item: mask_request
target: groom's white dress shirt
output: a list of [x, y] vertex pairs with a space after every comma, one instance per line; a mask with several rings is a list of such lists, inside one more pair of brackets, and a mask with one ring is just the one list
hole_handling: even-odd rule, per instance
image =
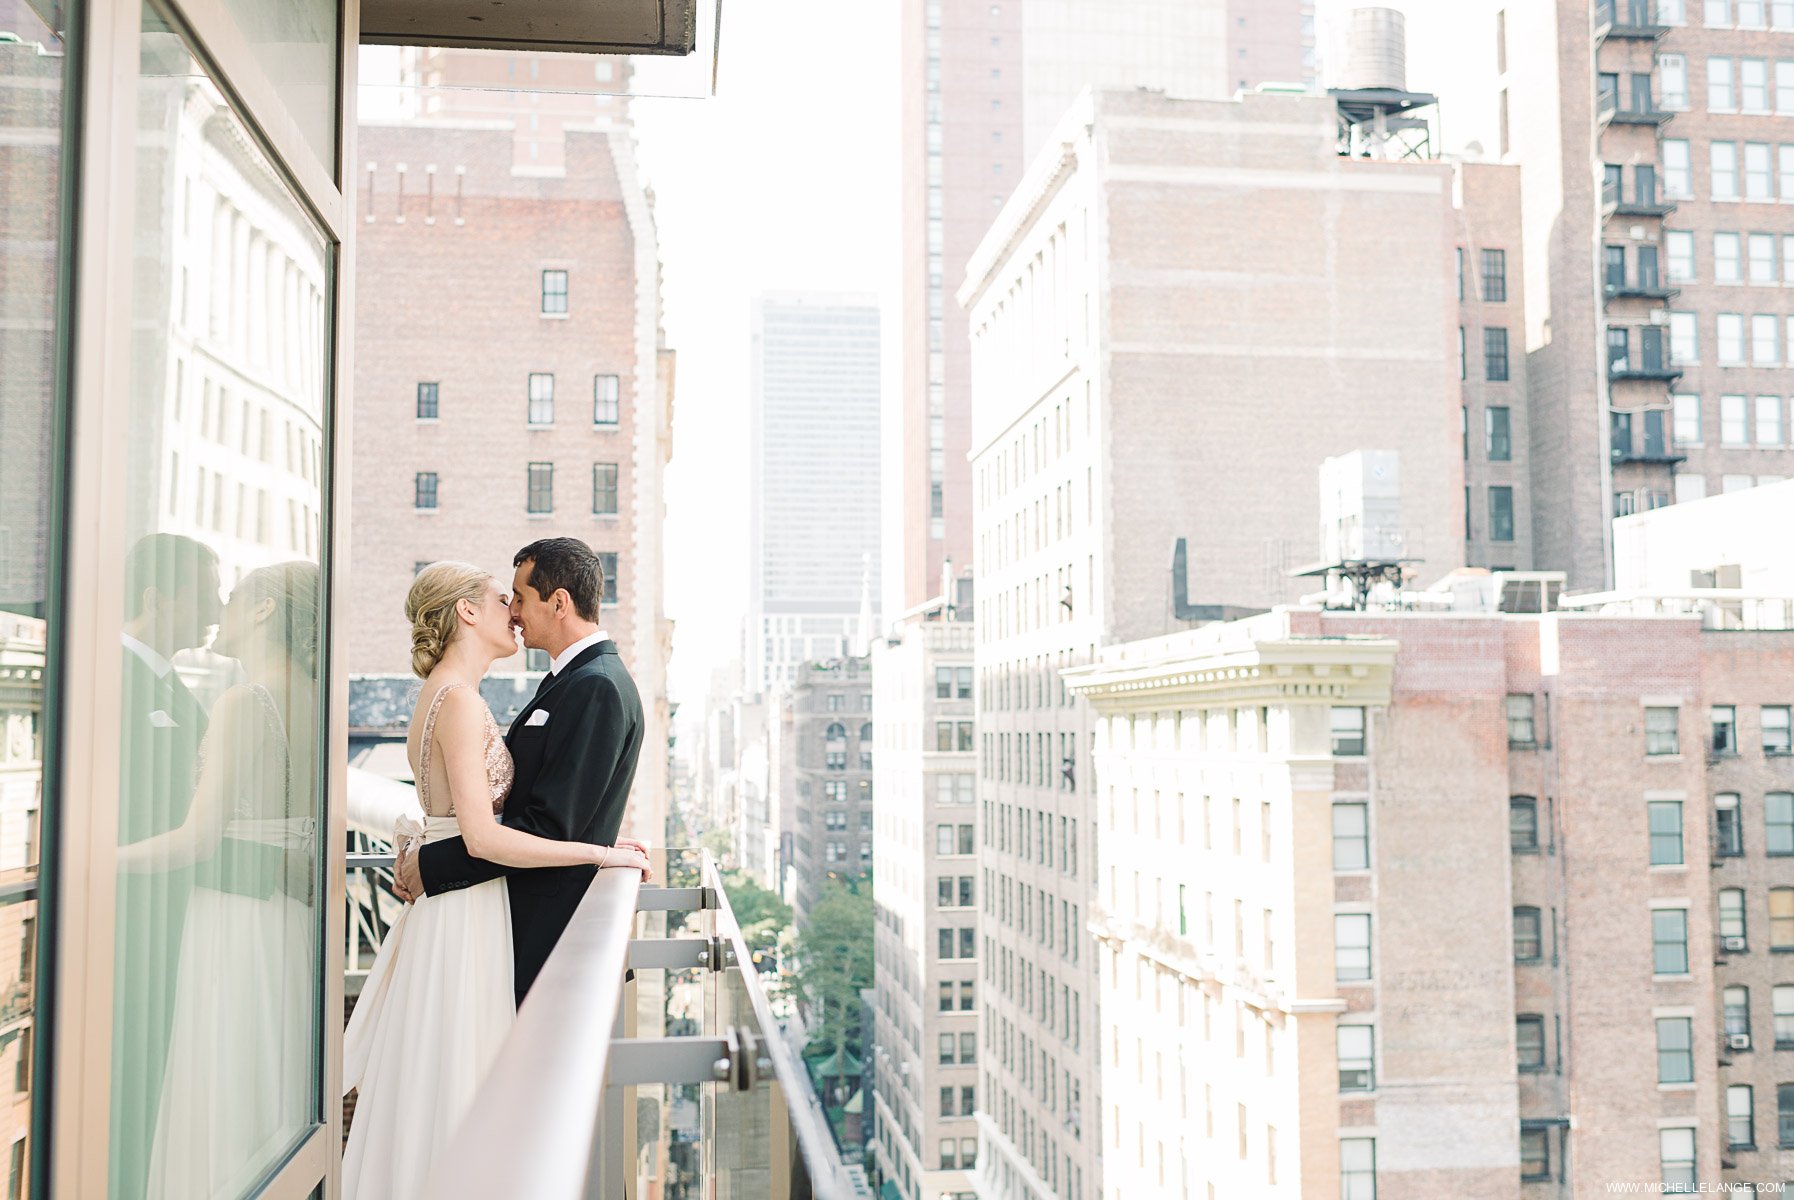
[[549, 675], [558, 675], [560, 671], [587, 649], [609, 638], [609, 636], [602, 628], [568, 646], [552, 659], [549, 669]]

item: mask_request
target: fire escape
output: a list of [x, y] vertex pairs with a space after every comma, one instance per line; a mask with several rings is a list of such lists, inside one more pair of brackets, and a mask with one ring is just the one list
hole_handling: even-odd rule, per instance
[[1600, 280], [1603, 316], [1614, 517], [1669, 504], [1675, 467], [1683, 459], [1672, 448], [1671, 387], [1681, 373], [1672, 355], [1667, 303], [1677, 292], [1664, 279], [1663, 223], [1675, 207], [1659, 192], [1659, 130], [1673, 115], [1658, 102], [1654, 88], [1656, 45], [1668, 29], [1656, 21], [1653, 0], [1594, 0], [1593, 14], [1597, 69], [1595, 118], [1603, 174], [1601, 196], [1602, 239]]

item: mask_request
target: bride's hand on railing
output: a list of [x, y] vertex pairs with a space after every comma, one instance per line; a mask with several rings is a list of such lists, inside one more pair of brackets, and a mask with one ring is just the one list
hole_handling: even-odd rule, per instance
[[600, 869], [624, 867], [641, 870], [644, 883], [650, 881], [653, 876], [651, 863], [647, 855], [643, 844], [632, 839], [619, 839], [615, 846], [592, 846], [593, 861]]

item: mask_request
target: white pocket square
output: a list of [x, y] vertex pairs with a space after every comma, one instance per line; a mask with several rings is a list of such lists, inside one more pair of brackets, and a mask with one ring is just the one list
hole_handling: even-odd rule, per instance
[[163, 710], [153, 710], [148, 717], [149, 724], [153, 727], [162, 728], [173, 728], [178, 727], [178, 723], [170, 714]]
[[530, 714], [525, 723], [525, 727], [534, 727], [546, 724], [550, 716], [548, 711], [538, 709]]

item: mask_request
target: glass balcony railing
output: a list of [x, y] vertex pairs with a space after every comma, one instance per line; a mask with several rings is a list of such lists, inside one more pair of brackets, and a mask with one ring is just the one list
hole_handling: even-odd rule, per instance
[[[599, 874], [521, 1010], [451, 1152], [439, 1165], [427, 1191], [445, 1200], [503, 1195], [594, 1200], [653, 1195], [669, 1200], [791, 1200], [871, 1196], [862, 1175], [844, 1162], [825, 1121], [818, 1097], [742, 939], [713, 858], [701, 849], [655, 851], [656, 885], [643, 885], [632, 871]], [[391, 893], [391, 846], [377, 832], [412, 790], [407, 786], [352, 771], [345, 991], [354, 995], [401, 903]]]

